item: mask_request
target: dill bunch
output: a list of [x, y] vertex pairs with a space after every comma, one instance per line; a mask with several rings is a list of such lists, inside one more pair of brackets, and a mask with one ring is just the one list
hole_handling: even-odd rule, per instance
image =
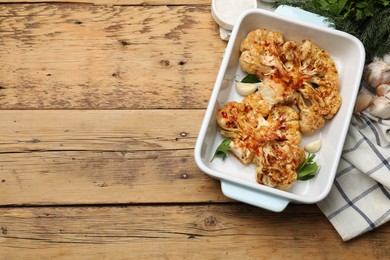
[[327, 17], [328, 21], [333, 25], [335, 29], [346, 32], [358, 38], [364, 45], [366, 53], [366, 63], [370, 63], [375, 57], [381, 58], [385, 55], [390, 53], [390, 0], [279, 0], [275, 6], [286, 5], [297, 7], [322, 16]]

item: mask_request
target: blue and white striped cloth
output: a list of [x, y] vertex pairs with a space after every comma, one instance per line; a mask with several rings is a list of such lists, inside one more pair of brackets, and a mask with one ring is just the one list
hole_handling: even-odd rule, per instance
[[351, 122], [334, 183], [328, 196], [322, 201], [318, 203], [319, 207], [331, 222], [344, 241], [349, 240], [376, 228], [390, 220], [390, 120], [384, 120], [374, 117], [364, 110], [361, 115], [353, 117]]

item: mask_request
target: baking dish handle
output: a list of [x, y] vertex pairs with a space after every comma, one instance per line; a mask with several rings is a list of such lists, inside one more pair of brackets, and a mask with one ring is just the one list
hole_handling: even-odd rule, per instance
[[247, 187], [227, 181], [221, 179], [221, 189], [223, 193], [226, 197], [246, 203], [254, 206], [263, 208], [272, 211], [276, 212], [280, 212], [284, 210], [290, 201], [284, 198], [280, 197]]

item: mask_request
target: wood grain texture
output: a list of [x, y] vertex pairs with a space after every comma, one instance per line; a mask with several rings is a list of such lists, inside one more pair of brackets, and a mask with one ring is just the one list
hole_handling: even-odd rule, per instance
[[0, 111], [2, 126], [0, 130], [0, 205], [28, 204], [52, 205], [69, 204], [146, 203], [168, 203], [222, 201], [227, 201], [220, 191], [219, 183], [200, 172], [194, 161], [193, 149], [204, 111], [200, 110], [105, 110], [101, 111], [95, 110], [79, 111], [75, 110]]
[[210, 15], [210, 5], [182, 6], [99, 6], [83, 4], [12, 4], [0, 6], [0, 109], [131, 109], [154, 108], [205, 108], [210, 96], [226, 43], [219, 39], [217, 26]]
[[219, 182], [200, 172], [193, 159], [193, 148], [220, 64], [226, 43], [219, 38], [218, 29], [210, 14], [210, 1], [168, 0], [141, 1], [137, 0], [50, 0], [46, 3], [33, 0], [20, 1], [10, 0], [0, 6], [0, 259], [252, 259], [387, 259], [390, 254], [390, 226], [386, 224], [345, 244], [330, 223], [316, 205], [290, 205], [280, 214], [231, 201], [222, 195]]
[[[190, 5], [194, 6], [199, 5], [204, 5], [204, 4], [208, 5], [212, 4], [210, 0], [195, 0], [197, 1], [191, 0], [146, 0], [148, 1], [140, 0], [46, 0], [45, 3], [88, 3], [96, 5], [117, 5], [126, 6], [131, 5], [150, 6], [173, 5]], [[0, 0], [0, 3], [42, 3], [42, 0], [24, 0], [22, 1], [18, 0]]]
[[0, 110], [1, 125], [0, 130], [0, 148], [2, 152], [57, 151], [116, 151], [120, 152], [135, 151], [177, 149], [193, 149], [204, 114], [204, 110], [14, 110]]
[[133, 204], [144, 203], [197, 203], [230, 201], [221, 194], [219, 182], [209, 177], [200, 171], [195, 164], [192, 150], [167, 150], [169, 151], [121, 152], [43, 152], [2, 154], [0, 164], [0, 205], [58, 205], [81, 204], [102, 204], [129, 203]]
[[0, 224], [2, 231], [0, 235], [0, 252], [4, 259], [77, 259], [222, 259], [382, 259], [386, 259], [390, 254], [388, 243], [390, 236], [389, 228], [380, 228], [376, 231], [363, 235], [364, 239], [354, 240], [345, 245], [334, 231], [331, 225], [316, 207], [301, 205], [295, 205], [279, 214], [253, 207], [239, 204], [223, 204], [219, 205], [146, 206], [110, 207], [13, 208], [4, 208], [0, 210]]

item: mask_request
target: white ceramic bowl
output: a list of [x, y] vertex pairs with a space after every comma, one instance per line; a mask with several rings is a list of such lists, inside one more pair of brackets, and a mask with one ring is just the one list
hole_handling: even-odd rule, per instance
[[[257, 9], [252, 9], [243, 13], [239, 18], [234, 28], [226, 49], [203, 122], [197, 140], [194, 154], [197, 165], [203, 172], [214, 178], [221, 180], [221, 187], [223, 192], [227, 197], [276, 212], [282, 211], [290, 202], [299, 203], [315, 203], [326, 197], [330, 190], [333, 183], [352, 114], [362, 75], [365, 58], [365, 52], [362, 43], [356, 38], [344, 32], [300, 21], [269, 11]], [[210, 162], [215, 150], [224, 138], [219, 133], [219, 128], [216, 122], [216, 113], [226, 103], [233, 100], [240, 101], [244, 98], [238, 95], [234, 87], [234, 78], [242, 78], [245, 74], [239, 66], [239, 45], [249, 32], [260, 28], [278, 31], [283, 34], [286, 40], [293, 40], [300, 42], [304, 39], [310, 39], [321, 48], [327, 50], [335, 61], [339, 73], [340, 87], [340, 93], [342, 97], [342, 104], [336, 116], [323, 127], [312, 135], [303, 137], [302, 146], [311, 141], [320, 138], [322, 142], [321, 150], [317, 153], [316, 160], [321, 167], [315, 178], [308, 181], [297, 181], [289, 191], [284, 191], [258, 184], [256, 180], [253, 166], [244, 166], [231, 155], [224, 161], [218, 158]]]
[[212, 16], [217, 24], [223, 28], [227, 30], [232, 30], [234, 25], [238, 19], [239, 16], [245, 11], [250, 8], [257, 8], [257, 0], [232, 0], [228, 1], [220, 0], [212, 0], [211, 7], [211, 12]]

